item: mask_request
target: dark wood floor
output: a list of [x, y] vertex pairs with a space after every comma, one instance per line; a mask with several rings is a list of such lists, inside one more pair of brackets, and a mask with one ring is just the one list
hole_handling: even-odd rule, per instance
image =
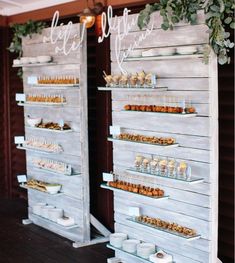
[[21, 200], [0, 200], [0, 263], [106, 263], [108, 257], [112, 257], [113, 253], [102, 244], [76, 249], [72, 247], [71, 242], [33, 224], [25, 226], [21, 223], [21, 218], [27, 218], [27, 205], [25, 201]]

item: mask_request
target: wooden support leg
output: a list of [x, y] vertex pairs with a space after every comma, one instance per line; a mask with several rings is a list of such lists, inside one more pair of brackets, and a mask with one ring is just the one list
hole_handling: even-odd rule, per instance
[[34, 223], [29, 219], [22, 219], [22, 224], [24, 225], [28, 225]]

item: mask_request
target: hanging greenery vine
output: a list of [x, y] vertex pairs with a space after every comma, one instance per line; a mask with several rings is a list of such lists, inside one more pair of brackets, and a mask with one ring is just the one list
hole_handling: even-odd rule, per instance
[[[13, 37], [9, 47], [7, 48], [10, 52], [15, 53], [17, 54], [18, 58], [22, 57], [23, 53], [22, 46], [22, 37], [24, 37], [28, 36], [31, 38], [34, 33], [41, 33], [43, 28], [45, 28], [46, 24], [46, 23], [38, 21], [34, 21], [30, 20], [23, 24], [13, 24], [9, 27], [11, 27], [13, 31]], [[20, 77], [22, 77], [22, 71], [21, 67], [18, 71], [17, 75]]]
[[[229, 38], [231, 34], [224, 29], [228, 26], [232, 29], [235, 29], [234, 13], [235, 5], [233, 0], [160, 0], [159, 2], [151, 5], [147, 4], [144, 10], [141, 11], [138, 18], [138, 25], [141, 30], [146, 27], [150, 21], [150, 17], [152, 13], [156, 11], [160, 11], [160, 14], [163, 18], [163, 22], [161, 26], [163, 30], [173, 29], [174, 25], [181, 21], [186, 21], [193, 25], [197, 23], [197, 11], [203, 9], [205, 13], [206, 17], [206, 24], [209, 29], [209, 40], [210, 44], [214, 51], [218, 56], [219, 64], [223, 64], [230, 63], [230, 57], [228, 56], [229, 50], [234, 47], [234, 43], [231, 42]], [[205, 49], [205, 58], [208, 54], [208, 49]]]

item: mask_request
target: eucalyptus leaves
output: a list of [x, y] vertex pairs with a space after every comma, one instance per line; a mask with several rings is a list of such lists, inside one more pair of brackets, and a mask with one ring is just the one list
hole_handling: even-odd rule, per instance
[[41, 22], [29, 20], [29, 21], [24, 24], [15, 24], [11, 25], [13, 32], [14, 33], [12, 41], [9, 46], [8, 49], [10, 52], [18, 54], [18, 58], [20, 58], [22, 55], [22, 45], [21, 40], [22, 42], [22, 37], [27, 37], [25, 36], [33, 37], [31, 36], [35, 33], [41, 33], [42, 29], [45, 27], [45, 23], [43, 22]]
[[[234, 13], [235, 5], [233, 0], [160, 0], [160, 3], [155, 3], [151, 5], [146, 5], [145, 9], [140, 12], [138, 20], [138, 25], [141, 29], [147, 26], [150, 20], [150, 17], [152, 13], [159, 10], [160, 14], [163, 18], [163, 22], [161, 26], [163, 30], [173, 29], [173, 26], [180, 21], [185, 20], [193, 25], [197, 23], [197, 11], [203, 8], [206, 15], [206, 23], [209, 29], [210, 39], [210, 44], [215, 52], [218, 56], [218, 60], [220, 64], [230, 63], [230, 57], [228, 57], [229, 48], [230, 49], [234, 47], [234, 43], [229, 40], [230, 34], [229, 32], [226, 32], [225, 27], [229, 26], [231, 29], [235, 29], [235, 23], [233, 13]], [[205, 49], [205, 52], [208, 52], [208, 49]]]
[[[12, 42], [11, 42], [9, 47], [7, 48], [10, 52], [15, 53], [18, 55], [18, 58], [22, 57], [23, 53], [22, 46], [22, 37], [27, 37], [25, 36], [33, 37], [31, 36], [35, 33], [41, 33], [42, 29], [44, 28], [46, 24], [43, 22], [41, 22], [29, 20], [29, 21], [24, 24], [14, 24], [10, 26], [12, 28], [13, 32], [13, 37]], [[23, 72], [21, 68], [19, 69], [18, 70], [17, 74], [21, 79], [23, 75]]]

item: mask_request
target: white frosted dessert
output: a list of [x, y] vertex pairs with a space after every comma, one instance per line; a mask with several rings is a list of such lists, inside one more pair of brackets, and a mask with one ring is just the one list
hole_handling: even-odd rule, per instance
[[115, 234], [111, 234], [110, 237], [110, 244], [115, 247], [117, 248], [121, 248], [123, 243], [123, 241], [127, 239], [127, 234], [123, 233], [113, 233]]
[[130, 240], [125, 240], [122, 245], [123, 250], [129, 253], [134, 253], [132, 254], [136, 253], [137, 249], [137, 245], [140, 244], [140, 241], [135, 239], [128, 239]]
[[138, 256], [143, 258], [148, 259], [150, 255], [156, 252], [155, 249], [155, 245], [151, 243], [141, 243], [137, 245], [137, 254]]
[[150, 255], [149, 260], [154, 263], [172, 263], [173, 261], [173, 257], [170, 255], [161, 250], [162, 251], [158, 251], [156, 254]]

